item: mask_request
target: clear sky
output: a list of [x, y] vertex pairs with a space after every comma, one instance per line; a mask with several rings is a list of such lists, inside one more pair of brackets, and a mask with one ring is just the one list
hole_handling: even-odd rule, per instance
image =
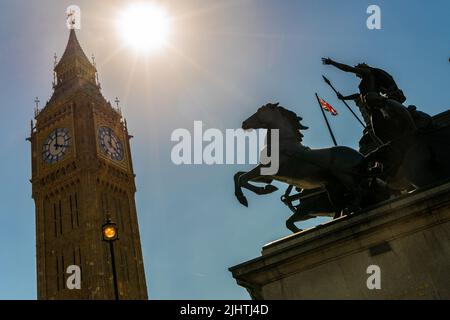
[[[258, 256], [263, 245], [289, 233], [284, 224], [289, 212], [279, 201], [280, 191], [272, 195], [258, 197], [248, 193], [249, 208], [242, 207], [234, 197], [232, 178], [235, 171], [247, 170], [249, 166], [228, 165], [218, 166], [175, 166], [170, 159], [172, 131], [177, 128], [193, 129], [193, 120], [202, 120], [208, 128], [236, 128], [262, 104], [279, 101], [282, 105], [298, 113], [310, 128], [305, 134], [304, 144], [314, 148], [332, 146], [313, 93], [318, 93], [340, 111], [340, 116], [333, 118], [332, 123], [339, 144], [356, 147], [362, 130], [320, 78], [325, 73], [343, 94], [356, 93], [358, 78], [321, 64], [320, 58], [325, 55], [350, 64], [362, 62], [385, 69], [391, 73], [408, 98], [407, 102], [433, 115], [450, 108], [450, 25], [448, 0], [419, 1], [311, 0], [285, 1], [253, 0], [178, 0], [161, 2], [174, 19], [170, 39], [171, 47], [145, 56], [136, 54], [125, 46], [114, 25], [118, 15], [131, 1], [1, 0], [0, 5], [0, 158], [0, 299], [36, 299], [34, 203], [31, 198], [30, 145], [24, 140], [29, 134], [29, 123], [33, 116], [34, 96], [46, 101], [51, 95], [53, 54], [62, 55], [69, 34], [65, 26], [65, 8], [75, 3], [82, 8], [82, 29], [77, 35], [87, 55], [95, 54], [104, 96], [111, 101], [118, 95], [132, 135], [132, 148], [138, 191], [136, 195], [146, 273], [150, 297], [156, 299], [245, 299], [249, 297], [245, 290], [237, 285], [227, 268]], [[379, 4], [382, 14], [382, 30], [367, 30], [366, 10], [369, 4]], [[302, 226], [311, 226], [321, 221], [316, 220]]]

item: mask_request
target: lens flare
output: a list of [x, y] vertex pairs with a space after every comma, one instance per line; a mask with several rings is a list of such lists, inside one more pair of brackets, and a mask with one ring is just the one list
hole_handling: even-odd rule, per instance
[[153, 50], [161, 49], [166, 46], [170, 32], [170, 19], [165, 9], [154, 4], [138, 4], [128, 7], [120, 16], [118, 22], [118, 28], [127, 45], [133, 47], [137, 50], [147, 52]]

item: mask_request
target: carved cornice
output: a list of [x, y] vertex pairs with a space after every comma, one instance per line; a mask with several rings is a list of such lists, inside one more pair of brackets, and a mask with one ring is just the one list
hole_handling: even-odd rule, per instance
[[40, 196], [51, 197], [58, 194], [63, 193], [67, 190], [72, 190], [74, 186], [80, 183], [80, 179], [79, 170], [75, 169], [71, 170], [70, 165], [68, 165], [69, 168], [61, 168], [51, 173], [35, 182], [33, 180], [33, 198], [37, 199], [36, 198]]
[[127, 189], [135, 193], [136, 189], [134, 179], [134, 174], [119, 167], [110, 163], [108, 160], [100, 159], [99, 164], [100, 162], [100, 167], [98, 173], [98, 181], [101, 183], [112, 186], [115, 188]]

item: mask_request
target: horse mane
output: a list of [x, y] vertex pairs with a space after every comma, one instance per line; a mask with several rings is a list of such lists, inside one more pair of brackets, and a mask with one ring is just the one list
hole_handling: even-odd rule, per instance
[[273, 107], [277, 107], [277, 108], [280, 112], [290, 123], [294, 129], [296, 134], [296, 138], [297, 142], [302, 142], [302, 138], [304, 137], [300, 130], [305, 130], [309, 128], [305, 126], [300, 122], [304, 119], [300, 117], [296, 114], [296, 113], [285, 108], [281, 106], [279, 106], [279, 102], [275, 104], [268, 104], [268, 106]]

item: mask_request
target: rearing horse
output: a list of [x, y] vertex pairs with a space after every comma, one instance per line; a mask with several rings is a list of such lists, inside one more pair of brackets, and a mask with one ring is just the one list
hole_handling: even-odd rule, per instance
[[[260, 164], [249, 172], [239, 172], [234, 175], [235, 189], [235, 195], [241, 204], [248, 207], [248, 202], [242, 191], [242, 187], [254, 192], [259, 195], [272, 193], [278, 189], [274, 186], [269, 184], [274, 180], [286, 183], [302, 189], [314, 189], [323, 187], [327, 190], [330, 201], [338, 208], [342, 209], [346, 208], [353, 210], [360, 208], [361, 201], [367, 189], [365, 185], [367, 181], [367, 167], [365, 159], [360, 153], [350, 148], [341, 146], [314, 150], [302, 145], [302, 135], [300, 131], [308, 128], [299, 123], [302, 119], [293, 112], [282, 107], [277, 104], [268, 104], [260, 107], [256, 113], [243, 122], [242, 129], [246, 130], [255, 129], [268, 129], [270, 135], [270, 130], [279, 129], [279, 170], [275, 175], [267, 176], [261, 174], [260, 169], [264, 165]], [[258, 187], [250, 183], [250, 181], [267, 183], [266, 187]], [[270, 151], [271, 146], [267, 145]]]

